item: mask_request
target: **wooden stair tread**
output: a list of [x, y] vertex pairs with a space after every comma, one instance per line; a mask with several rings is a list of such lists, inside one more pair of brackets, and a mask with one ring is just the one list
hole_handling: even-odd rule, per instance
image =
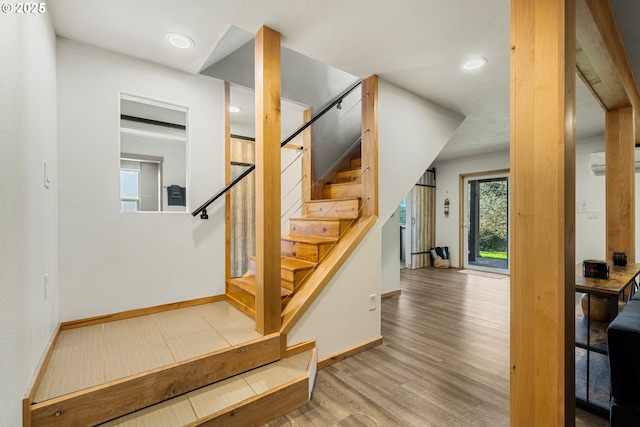
[[[61, 391], [61, 387], [69, 387], [61, 393], [37, 396], [24, 402], [32, 427], [64, 427], [72, 425], [95, 425], [165, 400], [170, 396], [186, 393], [226, 379], [280, 359], [281, 349], [281, 334], [262, 336], [255, 331], [255, 323], [225, 301], [219, 300], [210, 303], [188, 304], [183, 307], [128, 316], [131, 312], [122, 313], [122, 317], [113, 320], [85, 319], [86, 326], [62, 328], [52, 344], [49, 363], [44, 365], [42, 374], [34, 385], [38, 390]], [[68, 366], [81, 375], [90, 375], [94, 368], [102, 372], [109, 372], [115, 367], [126, 366], [131, 369], [124, 377], [110, 378], [103, 374], [101, 383], [87, 387], [85, 383], [73, 383]], [[165, 348], [173, 354], [172, 363], [150, 366], [145, 363], [154, 360], [152, 356]], [[91, 351], [94, 346], [108, 352], [110, 348], [122, 349], [108, 355]]]
[[309, 244], [331, 244], [337, 241], [339, 239], [329, 237], [315, 236], [295, 234], [282, 235], [281, 239], [287, 241], [308, 243]]
[[[315, 267], [316, 263], [311, 262], [295, 258], [283, 256], [281, 259], [281, 265], [282, 269], [288, 270], [292, 271], [305, 270]], [[255, 281], [255, 276], [250, 274], [242, 277], [252, 277]], [[254, 256], [251, 258], [254, 263], [256, 258], [255, 256]]]
[[[233, 278], [228, 281], [229, 284], [231, 284], [249, 294], [255, 296], [256, 282], [256, 276], [245, 276], [238, 278]], [[281, 287], [281, 297], [284, 298], [290, 295], [291, 291]]]
[[351, 201], [356, 201], [361, 199], [358, 197], [345, 197], [345, 198], [317, 199], [307, 201], [306, 203], [323, 203], [332, 202]]
[[[140, 426], [155, 426], [160, 422], [164, 425], [183, 425], [196, 426], [218, 421], [215, 425], [256, 425], [256, 417], [263, 424], [309, 402], [309, 389], [313, 387], [317, 363], [316, 350], [312, 349], [245, 372], [233, 377], [207, 386], [107, 422], [99, 427], [114, 427], [131, 423]], [[261, 407], [275, 408], [268, 412], [256, 410]], [[283, 398], [290, 403], [282, 405], [277, 405]], [[260, 399], [263, 403], [255, 406]]]
[[343, 173], [347, 173], [356, 171], [360, 171], [363, 169], [360, 167], [350, 167], [352, 168], [343, 169], [338, 172], [338, 174]]
[[[350, 219], [333, 216], [325, 216], [327, 217], [318, 216], [304, 215], [306, 216], [298, 217], [291, 217], [290, 220], [299, 221], [342, 221], [346, 222], [350, 221]], [[326, 200], [330, 200], [332, 199], [328, 199]]]
[[[347, 187], [360, 186], [363, 184], [360, 182], [353, 181], [351, 182], [330, 183], [323, 184], [325, 185], [325, 186], [337, 188], [338, 187]], [[332, 198], [328, 200], [338, 200], [340, 199], [336, 199]]]
[[281, 264], [282, 268], [293, 271], [297, 271], [308, 270], [313, 268], [317, 265], [315, 263], [307, 261], [294, 258], [286, 257], [281, 258]]

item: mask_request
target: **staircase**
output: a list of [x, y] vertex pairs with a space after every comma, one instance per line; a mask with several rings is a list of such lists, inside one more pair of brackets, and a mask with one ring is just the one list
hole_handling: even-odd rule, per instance
[[[295, 293], [299, 291], [314, 270], [320, 265], [348, 228], [358, 220], [362, 201], [361, 158], [350, 159], [350, 167], [338, 172], [334, 182], [324, 183], [322, 189], [322, 199], [305, 201], [302, 211], [303, 217], [289, 219], [289, 231], [281, 237], [281, 290], [282, 308], [284, 309]], [[227, 280], [226, 293], [228, 301], [251, 317], [255, 319], [255, 291], [256, 287], [255, 266], [255, 258], [252, 258], [249, 271], [242, 277]]]

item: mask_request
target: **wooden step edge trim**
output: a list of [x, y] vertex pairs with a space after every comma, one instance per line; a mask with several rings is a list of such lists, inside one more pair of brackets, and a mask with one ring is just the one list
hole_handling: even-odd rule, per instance
[[281, 263], [281, 268], [289, 271], [300, 270], [304, 270], [313, 268], [318, 264], [315, 262], [309, 261], [297, 258], [286, 256], [284, 256], [280, 259], [292, 260], [302, 265], [298, 267], [291, 267], [286, 265], [282, 265], [282, 260]]
[[380, 345], [383, 343], [383, 336], [378, 337], [366, 342], [322, 359], [318, 361], [318, 369], [322, 369], [333, 364], [343, 360]]
[[279, 333], [274, 333], [248, 343], [244, 343], [204, 355], [110, 382], [32, 405], [31, 410], [31, 427], [64, 427], [74, 425], [96, 425], [204, 386], [280, 359], [281, 341]]
[[361, 171], [362, 169], [361, 165], [360, 167], [351, 167], [344, 169], [343, 169], [336, 173], [338, 174], [336, 175], [345, 174], [351, 173], [355, 171]]
[[280, 332], [284, 334], [288, 334], [295, 324], [311, 305], [334, 275], [344, 263], [373, 226], [377, 220], [377, 216], [372, 215], [367, 217], [362, 217], [349, 229], [345, 233], [319, 265], [305, 281], [305, 286], [295, 293], [285, 308], [282, 313], [282, 323]]
[[[236, 286], [236, 288], [248, 295], [255, 298], [255, 294], [239, 285], [235, 285], [232, 283], [229, 284]], [[281, 286], [281, 298], [288, 297], [292, 292], [291, 290]], [[243, 303], [237, 300], [232, 294], [228, 292], [226, 296], [227, 298], [233, 300], [238, 303], [243, 304]], [[281, 282], [291, 282], [286, 279], [281, 277]], [[281, 267], [289, 272], [293, 271], [295, 274], [296, 270], [288, 269]], [[297, 270], [298, 271], [304, 271], [307, 269]], [[255, 286], [254, 289], [255, 291]]]
[[[287, 347], [284, 353], [284, 357], [288, 358], [300, 353], [316, 348], [316, 343], [315, 339], [310, 340]], [[281, 336], [286, 337], [283, 333]]]
[[225, 300], [225, 295], [216, 295], [184, 301], [137, 309], [110, 314], [82, 319], [72, 321], [62, 322], [61, 329], [64, 330], [121, 320], [178, 309], [216, 302]]
[[[349, 221], [349, 219], [335, 216], [311, 216], [308, 215], [300, 217], [292, 217], [288, 219], [291, 221], [308, 221], [310, 222], [315, 221], [338, 222]], [[325, 199], [328, 200], [334, 200], [332, 199]]]
[[277, 388], [258, 395], [186, 425], [185, 427], [241, 427], [265, 424], [298, 408], [309, 402], [309, 379], [307, 375], [289, 382]]
[[360, 202], [361, 198], [362, 197], [345, 197], [341, 198], [327, 198], [310, 200], [305, 203], [326, 203], [333, 202], [352, 201], [356, 201]]
[[35, 397], [41, 382], [43, 376], [47, 368], [55, 346], [59, 338], [61, 330], [61, 324], [59, 323], [54, 334], [52, 336], [34, 372], [35, 373], [27, 389], [27, 392], [22, 402], [23, 416], [23, 427], [31, 427], [31, 408], [34, 403]]
[[281, 237], [281, 241], [296, 243], [303, 243], [313, 245], [320, 245], [333, 244], [340, 239], [336, 237], [313, 236], [301, 234], [286, 234]]
[[[325, 188], [328, 187], [344, 187], [362, 185], [362, 181], [351, 181], [351, 182], [331, 183], [325, 183]], [[338, 199], [327, 199], [330, 200], [340, 200]], [[349, 199], [351, 198], [347, 198], [345, 199]]]

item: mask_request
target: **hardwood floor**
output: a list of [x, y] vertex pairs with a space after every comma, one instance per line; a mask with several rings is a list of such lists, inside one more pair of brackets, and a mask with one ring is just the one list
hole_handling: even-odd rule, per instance
[[[382, 345], [330, 366], [319, 371], [311, 403], [266, 425], [278, 426], [509, 426], [509, 278], [497, 279], [460, 273], [456, 270], [419, 269], [401, 271], [401, 294], [382, 300]], [[577, 411], [576, 426], [608, 426], [608, 421], [583, 411]]]

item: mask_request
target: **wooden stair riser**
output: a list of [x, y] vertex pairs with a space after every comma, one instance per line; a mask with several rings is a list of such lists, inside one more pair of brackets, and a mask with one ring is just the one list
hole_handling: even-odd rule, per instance
[[359, 198], [349, 198], [351, 199], [337, 200], [319, 200], [311, 201], [306, 203], [306, 215], [309, 217], [321, 218], [330, 217], [335, 217], [343, 219], [354, 219], [359, 216], [360, 202]]
[[281, 254], [284, 256], [298, 259], [315, 263], [319, 262], [331, 247], [331, 243], [316, 244], [282, 239], [281, 242]]
[[350, 160], [350, 164], [351, 168], [356, 168], [361, 167], [361, 158], [355, 158]]
[[289, 220], [290, 226], [290, 234], [324, 237], [337, 238], [348, 228], [349, 220], [337, 218], [292, 218]]
[[348, 170], [338, 172], [337, 177], [337, 182], [340, 183], [361, 182], [362, 168], [355, 168]]
[[[298, 286], [299, 286], [307, 275], [308, 271], [312, 269], [314, 265], [310, 265], [305, 268], [300, 268], [292, 269], [282, 265], [281, 272], [281, 287], [286, 289], [292, 291]], [[250, 262], [250, 269], [248, 273], [251, 276], [255, 276], [255, 259], [253, 256]]]
[[[255, 292], [250, 292], [244, 287], [240, 285], [232, 279], [226, 283], [226, 294], [228, 302], [243, 312], [250, 317], [255, 320]], [[243, 279], [250, 277], [245, 276]]]
[[360, 198], [362, 195], [362, 182], [353, 182], [351, 183], [347, 183], [333, 184], [325, 185], [322, 190], [323, 198], [331, 199], [354, 198]]
[[[226, 285], [226, 293], [228, 302], [255, 320], [255, 276], [246, 276], [242, 278], [230, 279]], [[281, 308], [284, 310], [290, 300], [289, 296], [292, 294], [293, 290], [281, 286]], [[247, 280], [254, 281], [250, 288], [246, 284]], [[303, 280], [309, 275], [305, 272], [304, 277], [298, 280]], [[239, 283], [240, 280], [245, 281], [245, 283]], [[294, 288], [291, 284], [290, 288]]]
[[184, 427], [235, 427], [258, 426], [262, 425], [305, 405], [309, 402], [309, 378], [300, 378], [270, 393], [266, 393], [258, 397], [234, 406], [188, 425]]

